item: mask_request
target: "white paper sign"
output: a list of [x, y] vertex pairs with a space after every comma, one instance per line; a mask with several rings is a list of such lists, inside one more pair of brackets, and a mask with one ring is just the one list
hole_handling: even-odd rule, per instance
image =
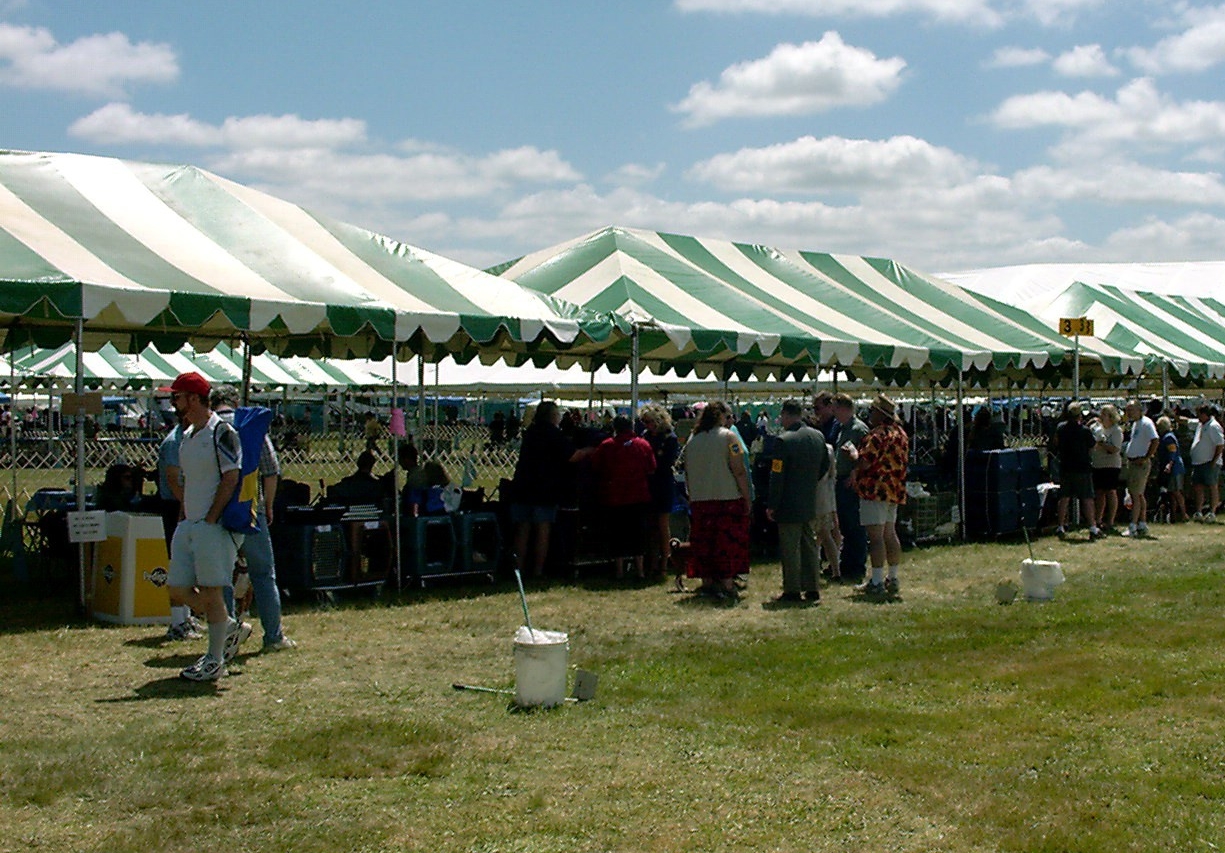
[[106, 524], [106, 512], [98, 509], [93, 511], [75, 511], [67, 513], [67, 517], [69, 532], [69, 541], [73, 543], [105, 541], [107, 537]]

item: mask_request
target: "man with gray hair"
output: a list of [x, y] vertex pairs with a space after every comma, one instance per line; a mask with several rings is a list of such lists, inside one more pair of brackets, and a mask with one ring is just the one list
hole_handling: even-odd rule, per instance
[[1125, 408], [1125, 415], [1131, 423], [1130, 437], [1124, 448], [1126, 460], [1123, 476], [1132, 501], [1132, 507], [1129, 526], [1124, 535], [1133, 538], [1146, 536], [1148, 532], [1146, 491], [1152, 462], [1157, 450], [1159, 439], [1154, 423], [1145, 413], [1144, 406], [1136, 400], [1129, 400]]

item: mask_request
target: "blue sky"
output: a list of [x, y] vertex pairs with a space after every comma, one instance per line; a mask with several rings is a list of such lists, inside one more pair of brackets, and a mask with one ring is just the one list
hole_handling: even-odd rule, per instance
[[1225, 251], [1225, 3], [1172, 0], [706, 0], [362, 2], [162, 3], [0, 0], [0, 148], [88, 153], [196, 165], [402, 241], [482, 267], [612, 224], [813, 250], [889, 257], [929, 272], [1033, 262], [1220, 260]]

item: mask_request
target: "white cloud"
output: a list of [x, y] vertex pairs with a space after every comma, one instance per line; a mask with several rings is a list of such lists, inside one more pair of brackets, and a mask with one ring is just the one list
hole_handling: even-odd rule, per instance
[[1225, 233], [1225, 219], [1205, 213], [1195, 213], [1171, 222], [1153, 218], [1139, 225], [1118, 230], [1109, 235], [1105, 245], [1118, 260], [1137, 261], [1136, 246], [1143, 246], [1143, 259], [1154, 261], [1220, 260], [1221, 254], [1220, 234]]
[[1017, 47], [1001, 47], [996, 50], [991, 59], [986, 62], [985, 66], [991, 68], [1000, 68], [1023, 67], [1044, 64], [1051, 59], [1050, 53], [1040, 48], [1029, 49]]
[[685, 113], [691, 126], [703, 126], [725, 118], [753, 116], [806, 115], [844, 106], [864, 106], [881, 102], [900, 85], [902, 71], [907, 65], [901, 58], [879, 59], [871, 51], [846, 45], [838, 34], [830, 31], [818, 42], [778, 45], [766, 58], [734, 65], [724, 70], [716, 84], [704, 81], [694, 85], [685, 99], [673, 107], [674, 111]]
[[1168, 150], [1176, 147], [1218, 143], [1225, 134], [1225, 101], [1177, 101], [1159, 92], [1150, 78], [1139, 78], [1121, 87], [1113, 100], [1091, 92], [1070, 95], [1062, 92], [1043, 92], [1009, 98], [1000, 105], [989, 119], [998, 128], [1015, 129], [1047, 127], [1063, 128], [1068, 134], [1054, 151], [1062, 159], [1095, 159], [1121, 148], [1136, 147], [1152, 150]]
[[666, 164], [661, 162], [653, 165], [634, 163], [624, 164], [605, 176], [605, 182], [616, 186], [633, 187], [639, 187], [655, 182], [666, 172]]
[[178, 78], [179, 70], [175, 53], [169, 45], [144, 42], [133, 44], [122, 32], [87, 36], [67, 44], [59, 44], [50, 30], [0, 23], [0, 85], [26, 89], [63, 91], [95, 96], [122, 97], [129, 84], [172, 82]]
[[306, 120], [294, 115], [274, 116], [263, 115], [227, 118], [220, 126], [199, 121], [186, 114], [168, 115], [139, 113], [124, 103], [110, 103], [74, 122], [68, 129], [70, 134], [93, 142], [109, 144], [175, 144], [199, 147], [265, 148], [335, 147], [362, 142], [365, 138], [365, 122], [355, 119], [327, 120]]
[[938, 20], [990, 25], [999, 25], [1002, 17], [993, 9], [990, 0], [676, 0], [676, 7], [684, 12], [751, 13], [816, 17], [885, 17], [911, 13], [927, 15]]
[[1144, 72], [1151, 74], [1163, 74], [1177, 72], [1200, 72], [1225, 62], [1225, 5], [1214, 7], [1189, 7], [1184, 11], [1183, 22], [1187, 27], [1185, 31], [1162, 40], [1151, 48], [1131, 48], [1125, 52], [1129, 59]]
[[688, 172], [689, 177], [712, 184], [723, 190], [758, 193], [809, 193], [826, 191], [859, 190], [872, 187], [893, 188], [905, 185], [946, 186], [963, 182], [973, 175], [976, 165], [955, 152], [910, 136], [901, 136], [882, 141], [831, 137], [819, 139], [809, 136], [790, 142], [763, 148], [745, 148], [733, 153], [722, 154], [695, 164]]
[[1086, 201], [1110, 204], [1132, 204], [1150, 206], [1157, 204], [1206, 205], [1225, 205], [1225, 184], [1218, 173], [1176, 172], [1148, 167], [1134, 162], [1119, 161], [1102, 164], [1092, 170], [1080, 168], [1067, 169], [1041, 166], [1023, 170], [1012, 177], [1018, 197], [1034, 203], [1049, 204], [1061, 201]]
[[1046, 26], [1064, 25], [1071, 22], [1079, 12], [1104, 5], [1105, 0], [675, 0], [676, 7], [683, 12], [748, 13], [833, 18], [889, 17], [910, 14], [926, 16], [941, 22], [997, 27], [1010, 20], [1033, 19]]
[[342, 150], [366, 143], [366, 122], [353, 118], [309, 120], [293, 115], [229, 117], [216, 126], [185, 115], [149, 115], [136, 112], [127, 105], [111, 103], [78, 120], [70, 128], [71, 134], [98, 144], [181, 145], [226, 150], [206, 162], [214, 170], [257, 181], [275, 193], [291, 195], [295, 200], [368, 201], [474, 198], [500, 192], [517, 185], [563, 183], [581, 180], [581, 175], [555, 151], [526, 146], [475, 156], [409, 139], [396, 146], [404, 154], [358, 154]]
[[1079, 45], [1060, 55], [1053, 61], [1052, 66], [1055, 72], [1063, 76], [1072, 77], [1101, 77], [1116, 76], [1121, 72], [1109, 62], [1100, 44]]

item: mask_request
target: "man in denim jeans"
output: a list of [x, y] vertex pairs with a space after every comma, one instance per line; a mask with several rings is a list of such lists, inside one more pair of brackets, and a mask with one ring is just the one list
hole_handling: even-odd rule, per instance
[[[270, 527], [273, 517], [273, 506], [280, 474], [279, 460], [269, 437], [265, 436], [259, 462], [260, 488], [257, 506], [259, 522], [259, 531], [246, 535], [243, 546], [250, 581], [263, 630], [263, 651], [277, 651], [297, 647], [297, 642], [285, 636], [282, 628], [280, 592], [276, 580], [274, 559], [270, 536]], [[233, 423], [237, 394], [230, 389], [219, 389], [212, 394], [212, 408], [222, 420]], [[244, 639], [250, 632], [250, 627], [244, 624], [240, 627]]]

